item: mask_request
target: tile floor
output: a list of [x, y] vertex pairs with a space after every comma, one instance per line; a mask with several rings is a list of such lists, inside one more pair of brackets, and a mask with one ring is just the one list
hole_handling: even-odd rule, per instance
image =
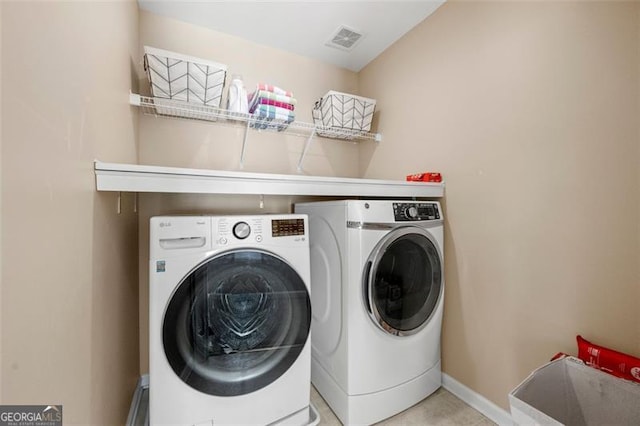
[[[496, 424], [443, 388], [441, 388], [424, 400], [410, 408], [396, 415], [377, 424], [381, 426], [428, 426], [432, 425], [447, 426], [461, 425], [470, 426], [488, 426]], [[321, 418], [319, 426], [340, 426], [341, 423], [312, 385], [311, 400]]]

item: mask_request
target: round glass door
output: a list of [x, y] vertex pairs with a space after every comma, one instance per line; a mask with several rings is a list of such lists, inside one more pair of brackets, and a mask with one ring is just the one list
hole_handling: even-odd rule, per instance
[[402, 336], [416, 333], [427, 324], [440, 299], [443, 285], [442, 258], [431, 235], [422, 229], [415, 227], [401, 227], [391, 232], [376, 246], [365, 265], [364, 286], [365, 303], [374, 322], [381, 328], [390, 334]]
[[309, 334], [311, 318], [310, 298], [304, 281], [285, 261], [270, 253], [254, 250], [238, 250], [220, 254], [208, 259], [196, 268], [179, 284], [168, 305], [163, 322], [163, 345], [169, 364], [180, 379], [198, 391], [217, 396], [235, 396], [253, 392], [275, 381], [294, 363], [303, 349]]

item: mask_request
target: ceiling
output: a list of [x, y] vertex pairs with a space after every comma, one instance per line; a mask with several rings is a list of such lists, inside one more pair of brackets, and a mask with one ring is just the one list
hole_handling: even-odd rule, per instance
[[[336, 1], [316, 1], [300, 0], [296, 1], [234, 0], [221, 1], [153, 0], [138, 0], [140, 8], [163, 16], [183, 21], [265, 45], [326, 62], [357, 72], [407, 32], [435, 11], [446, 0], [378, 1], [368, 0]], [[362, 35], [349, 51], [326, 45], [342, 26]]]

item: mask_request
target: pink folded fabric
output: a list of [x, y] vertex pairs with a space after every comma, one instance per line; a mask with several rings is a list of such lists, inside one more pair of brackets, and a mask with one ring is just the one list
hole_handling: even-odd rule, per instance
[[256, 101], [260, 104], [270, 105], [290, 110], [294, 110], [294, 105], [287, 103], [265, 98], [260, 98]]
[[258, 100], [256, 99], [263, 98], [270, 99], [289, 104], [294, 105], [298, 102], [296, 99], [290, 96], [280, 95], [273, 92], [258, 89], [248, 96], [248, 98], [250, 103]]
[[248, 96], [249, 100], [249, 112], [253, 113], [259, 105], [266, 105], [273, 106], [293, 111], [295, 109], [296, 99], [290, 96], [281, 95], [263, 90], [257, 89], [255, 92]]
[[286, 91], [276, 86], [266, 84], [262, 83], [257, 84], [258, 90], [262, 90], [275, 93], [281, 95], [292, 97], [293, 96], [292, 92]]

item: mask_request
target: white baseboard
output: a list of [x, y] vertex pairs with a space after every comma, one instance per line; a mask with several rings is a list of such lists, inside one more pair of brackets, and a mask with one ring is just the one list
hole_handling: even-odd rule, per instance
[[442, 377], [442, 386], [447, 390], [497, 424], [501, 426], [511, 426], [513, 423], [511, 416], [508, 412], [456, 380], [443, 372]]

